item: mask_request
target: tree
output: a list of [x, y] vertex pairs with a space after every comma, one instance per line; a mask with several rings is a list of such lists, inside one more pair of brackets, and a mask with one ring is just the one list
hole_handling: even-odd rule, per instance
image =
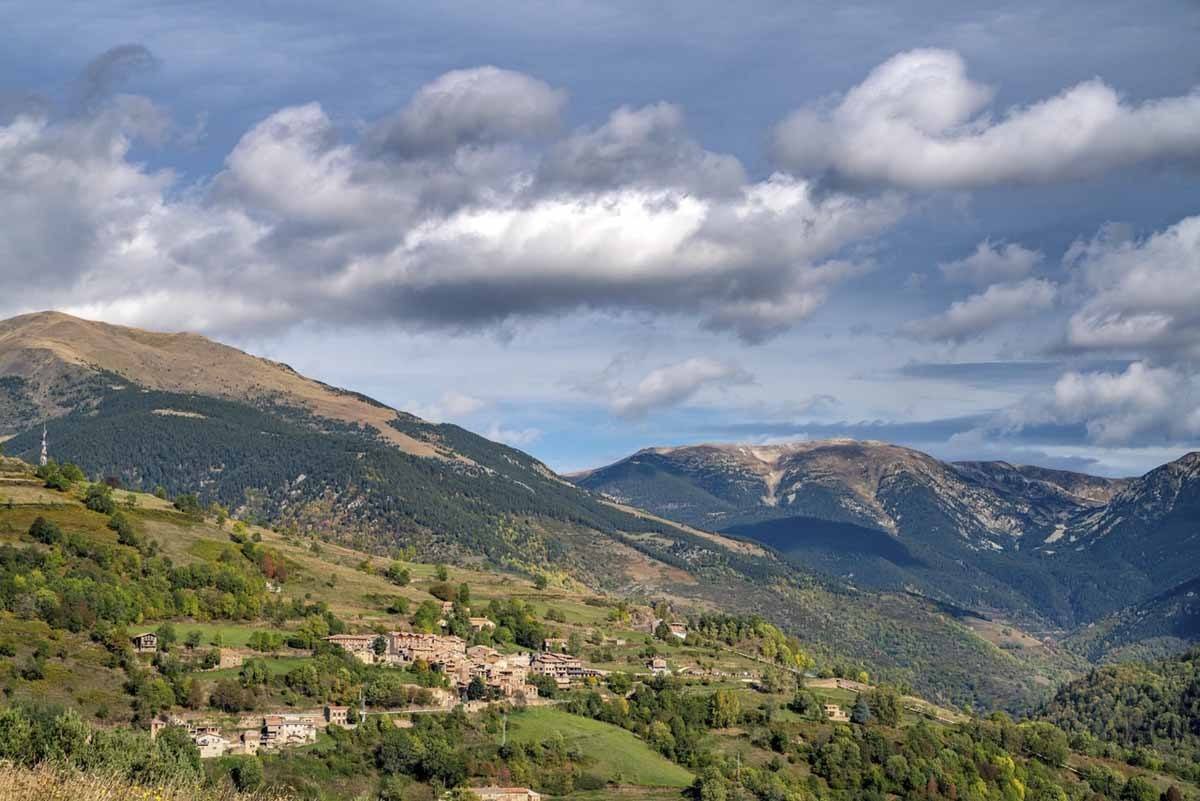
[[861, 725], [867, 724], [871, 719], [871, 712], [865, 695], [859, 694], [852, 710], [850, 718], [853, 723]]
[[736, 724], [740, 716], [740, 703], [736, 694], [726, 690], [718, 690], [709, 697], [708, 721], [711, 728], [727, 728]]
[[116, 510], [116, 503], [113, 497], [112, 488], [102, 483], [93, 483], [87, 489], [84, 496], [84, 504], [89, 510], [112, 516]]
[[534, 576], [533, 583], [535, 588], [540, 591], [545, 590], [548, 586], [549, 581], [545, 574], [539, 573]]
[[44, 544], [52, 545], [61, 542], [63, 538], [62, 532], [56, 524], [47, 520], [43, 516], [38, 516], [31, 525], [28, 533], [33, 539]]
[[142, 545], [142, 542], [130, 520], [120, 511], [116, 511], [111, 516], [108, 523], [108, 528], [117, 532], [118, 543], [124, 545], [140, 549]]
[[270, 679], [270, 672], [265, 661], [260, 659], [249, 659], [244, 662], [241, 668], [239, 675], [240, 681], [243, 687], [249, 688], [264, 685], [268, 683]]
[[388, 566], [385, 571], [385, 576], [393, 583], [399, 586], [407, 586], [411, 580], [411, 576], [410, 572], [401, 562], [395, 561]]
[[468, 700], [481, 700], [487, 697], [488, 691], [487, 685], [481, 677], [475, 675], [467, 686], [466, 693]]
[[83, 472], [76, 464], [68, 462], [60, 466], [60, 471], [63, 478], [72, 483], [77, 483], [85, 480], [86, 476]]
[[435, 566], [435, 576], [438, 581], [445, 582], [449, 580], [449, 576], [447, 566], [444, 564], [440, 563]]
[[264, 780], [263, 767], [261, 761], [256, 757], [245, 757], [236, 761], [231, 770], [231, 778], [238, 791], [245, 792], [251, 792], [257, 790], [262, 784]]
[[387, 652], [387, 639], [381, 635], [375, 637], [372, 643], [372, 651], [377, 657], [382, 656]]
[[190, 494], [182, 494], [176, 497], [173, 503], [175, 508], [186, 515], [198, 518], [203, 515], [203, 509], [197, 496], [189, 493]]
[[869, 694], [868, 703], [871, 713], [880, 724], [887, 726], [895, 726], [899, 724], [901, 716], [900, 702], [897, 693], [891, 687], [881, 686]]
[[189, 650], [195, 650], [201, 644], [202, 638], [202, 632], [198, 630], [192, 630], [186, 635], [185, 642], [185, 647]]
[[138, 688], [136, 695], [136, 704], [141, 717], [150, 718], [156, 715], [161, 711], [169, 708], [175, 704], [176, 700], [173, 690], [163, 678], [154, 678], [141, 684]]

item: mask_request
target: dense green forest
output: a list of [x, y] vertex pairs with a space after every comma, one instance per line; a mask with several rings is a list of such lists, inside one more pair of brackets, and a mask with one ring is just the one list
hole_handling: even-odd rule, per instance
[[[149, 492], [160, 486], [171, 495], [195, 491], [203, 504], [215, 501], [252, 517], [292, 523], [298, 527], [327, 528], [338, 522], [358, 532], [363, 544], [391, 547], [408, 544], [481, 554], [493, 560], [538, 557], [552, 564], [567, 560], [567, 553], [553, 538], [511, 540], [504, 535], [504, 521], [514, 518], [541, 518], [606, 531], [644, 531], [662, 528], [603, 504], [554, 476], [529, 456], [452, 426], [398, 421], [395, 425], [416, 437], [451, 445], [471, 461], [416, 457], [385, 444], [373, 430], [313, 416], [289, 406], [254, 406], [210, 397], [147, 391], [128, 386], [112, 390], [75, 412], [48, 424], [54, 458], [79, 464], [91, 477], [116, 477], [123, 485]], [[40, 447], [41, 427], [6, 442], [8, 452], [34, 460]]]
[[1063, 685], [1042, 711], [1043, 715], [1070, 733], [1073, 747], [1080, 751], [1117, 758], [1132, 764], [1167, 769], [1176, 774], [1200, 781], [1200, 650], [1195, 648], [1179, 656], [1146, 663], [1124, 663], [1097, 668], [1085, 677]]

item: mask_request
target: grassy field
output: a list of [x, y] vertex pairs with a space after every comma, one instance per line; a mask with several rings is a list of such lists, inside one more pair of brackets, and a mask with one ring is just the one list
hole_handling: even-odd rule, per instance
[[228, 788], [213, 788], [146, 786], [132, 784], [120, 779], [89, 775], [80, 775], [46, 766], [31, 770], [4, 765], [0, 767], [0, 797], [8, 801], [283, 801], [284, 796], [266, 792], [259, 794], [240, 794]]
[[649, 787], [663, 787], [682, 788], [691, 784], [694, 777], [685, 769], [667, 760], [631, 733], [618, 727], [549, 708], [536, 708], [513, 715], [510, 722], [510, 735], [514, 742], [544, 741], [561, 734], [569, 745], [578, 744], [581, 751], [597, 759], [591, 770], [607, 780]]

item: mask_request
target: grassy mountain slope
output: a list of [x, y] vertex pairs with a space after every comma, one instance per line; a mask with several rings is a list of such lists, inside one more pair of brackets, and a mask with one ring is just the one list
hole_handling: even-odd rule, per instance
[[[1029, 667], [1020, 656], [982, 640], [938, 606], [894, 587], [884, 596], [847, 589], [842, 581], [822, 579], [766, 549], [614, 505], [565, 481], [528, 455], [449, 425], [433, 425], [360, 396], [305, 379], [283, 365], [252, 357], [193, 335], [161, 335], [41, 313], [0, 324], [0, 362], [8, 395], [0, 420], [15, 436], [5, 444], [6, 451], [36, 460], [46, 417], [52, 457], [78, 463], [93, 477], [109, 476], [144, 492], [161, 485], [169, 495], [196, 491], [203, 503], [218, 502], [247, 520], [271, 523], [294, 536], [316, 537], [379, 553], [410, 545], [421, 557], [504, 567], [525, 574], [571, 575], [597, 588], [649, 597], [666, 597], [694, 607], [754, 613], [785, 623], [816, 649], [908, 683], [941, 702], [1018, 707], [1044, 694], [1047, 683], [1072, 667], [1068, 661]], [[730, 491], [750, 492], [750, 478], [736, 477]]]

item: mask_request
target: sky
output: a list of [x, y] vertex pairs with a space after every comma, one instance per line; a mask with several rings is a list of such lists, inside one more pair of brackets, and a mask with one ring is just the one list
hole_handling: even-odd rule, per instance
[[453, 422], [528, 451], [562, 472], [602, 465], [644, 447], [714, 441], [761, 443], [840, 436], [896, 441], [948, 459], [1001, 459], [1113, 475], [1137, 475], [1200, 445], [1200, 3], [1191, 2], [985, 3], [610, 2], [260, 3], [192, 2], [0, 3], [0, 316], [50, 308], [140, 328], [197, 331], [435, 421]]

